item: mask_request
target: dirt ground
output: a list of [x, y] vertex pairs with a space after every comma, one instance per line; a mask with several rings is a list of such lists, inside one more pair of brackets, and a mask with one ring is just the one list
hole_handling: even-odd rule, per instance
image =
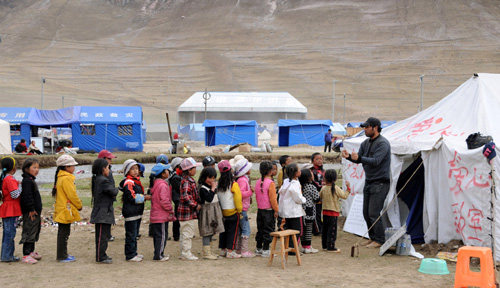
[[[139, 263], [126, 262], [124, 255], [124, 222], [120, 219], [111, 231], [117, 239], [109, 244], [108, 254], [113, 257], [113, 265], [95, 264], [94, 225], [73, 226], [69, 240], [68, 252], [76, 257], [77, 261], [72, 263], [59, 263], [55, 261], [57, 227], [43, 227], [36, 249], [44, 258], [33, 266], [21, 263], [0, 263], [1, 274], [0, 279], [1, 287], [125, 287], [158, 287], [162, 286], [179, 287], [231, 287], [236, 285], [242, 287], [383, 287], [452, 287], [454, 280], [455, 264], [448, 263], [449, 275], [426, 275], [417, 271], [421, 261], [412, 257], [395, 255], [392, 248], [382, 257], [378, 256], [378, 251], [361, 247], [359, 258], [350, 258], [350, 248], [361, 238], [340, 230], [337, 243], [342, 252], [338, 254], [321, 251], [317, 254], [302, 255], [302, 266], [298, 266], [294, 258], [290, 257], [286, 270], [282, 270], [279, 262], [276, 257], [271, 267], [267, 266], [269, 258], [256, 257], [251, 259], [220, 259], [215, 261], [203, 260], [192, 262], [179, 260], [179, 242], [167, 241], [166, 253], [172, 257], [166, 262], [153, 262], [153, 239], [147, 236], [148, 225], [145, 217], [141, 226], [142, 236], [138, 242], [138, 252], [145, 256], [143, 262]], [[198, 256], [201, 251], [201, 238], [197, 235], [193, 242], [193, 253]], [[256, 214], [251, 214], [252, 234], [250, 247], [255, 247], [254, 239]], [[321, 248], [321, 238], [313, 236], [313, 247]], [[21, 256], [22, 246], [16, 244], [16, 255]], [[428, 255], [417, 245], [416, 249], [429, 258], [436, 255]], [[16, 243], [20, 240], [21, 229], [17, 230]], [[214, 250], [218, 242], [214, 242]]]

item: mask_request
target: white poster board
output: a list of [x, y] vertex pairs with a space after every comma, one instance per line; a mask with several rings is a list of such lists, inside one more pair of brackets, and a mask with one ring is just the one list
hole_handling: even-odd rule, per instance
[[363, 216], [363, 194], [355, 194], [353, 198], [349, 214], [348, 214], [343, 230], [347, 232], [361, 236], [369, 237], [364, 235], [369, 231]]

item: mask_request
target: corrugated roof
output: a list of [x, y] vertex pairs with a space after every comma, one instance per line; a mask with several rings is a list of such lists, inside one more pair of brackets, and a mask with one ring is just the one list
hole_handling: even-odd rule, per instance
[[[238, 111], [243, 112], [284, 112], [307, 113], [307, 108], [300, 103], [297, 99], [287, 92], [209, 92], [211, 96], [207, 103], [207, 111], [212, 112], [234, 112]], [[203, 96], [204, 92], [196, 92], [178, 108], [178, 112], [183, 112], [204, 111], [205, 108]]]

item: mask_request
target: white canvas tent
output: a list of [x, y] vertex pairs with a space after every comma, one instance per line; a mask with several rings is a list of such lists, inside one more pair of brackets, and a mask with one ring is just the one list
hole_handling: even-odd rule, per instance
[[12, 154], [11, 144], [10, 129], [10, 124], [4, 120], [0, 120], [0, 154]]
[[[491, 206], [491, 167], [482, 153], [482, 148], [468, 150], [465, 139], [472, 133], [479, 132], [484, 135], [492, 136], [494, 140], [500, 141], [500, 130], [497, 126], [500, 112], [500, 74], [480, 74], [471, 78], [446, 97], [427, 109], [409, 118], [384, 129], [381, 134], [391, 142], [391, 189], [386, 200], [386, 206], [397, 192], [396, 185], [401, 174], [417, 158], [423, 159], [421, 182], [423, 189], [422, 209], [420, 214], [423, 237], [426, 243], [436, 239], [439, 243], [446, 243], [454, 239], [462, 240], [466, 245], [491, 247]], [[343, 159], [343, 178], [351, 182], [353, 194], [362, 194], [364, 175], [361, 164], [354, 164]], [[389, 207], [387, 220], [395, 228], [401, 227], [412, 213], [413, 206], [409, 207], [399, 199]], [[499, 215], [500, 203], [500, 192], [498, 188], [500, 168], [500, 156], [493, 160], [497, 199], [495, 203], [495, 227], [497, 239], [500, 231]], [[350, 197], [343, 206], [345, 215], [353, 219], [363, 219], [363, 215], [353, 215], [359, 213], [359, 208], [349, 213], [354, 197]], [[367, 138], [362, 137], [346, 140], [343, 146], [350, 151], [357, 151], [361, 142]], [[500, 261], [500, 241], [496, 241], [496, 259]], [[495, 151], [500, 155], [499, 148]]]

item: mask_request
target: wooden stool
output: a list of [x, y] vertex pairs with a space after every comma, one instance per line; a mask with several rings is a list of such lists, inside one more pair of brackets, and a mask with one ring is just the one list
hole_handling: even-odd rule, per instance
[[[487, 287], [495, 287], [495, 276], [493, 264], [492, 252], [490, 248], [480, 247], [465, 246], [458, 249], [458, 253], [454, 287], [456, 288], [460, 287], [475, 286], [484, 288]], [[474, 272], [470, 270], [470, 257], [476, 257], [480, 259], [480, 272]]]
[[[285, 230], [283, 231], [273, 232], [269, 234], [274, 237], [271, 246], [270, 257], [268, 265], [271, 267], [275, 252], [280, 252], [281, 256], [281, 260], [282, 268], [285, 269], [285, 265], [288, 259], [288, 252], [295, 252], [296, 258], [297, 258], [297, 262], [300, 267], [301, 263], [300, 253], [298, 247], [297, 235], [300, 234], [300, 231], [294, 230]], [[276, 243], [278, 238], [280, 238], [281, 247], [280, 250], [276, 251]], [[289, 248], [289, 242], [290, 236], [292, 236], [294, 248]]]

